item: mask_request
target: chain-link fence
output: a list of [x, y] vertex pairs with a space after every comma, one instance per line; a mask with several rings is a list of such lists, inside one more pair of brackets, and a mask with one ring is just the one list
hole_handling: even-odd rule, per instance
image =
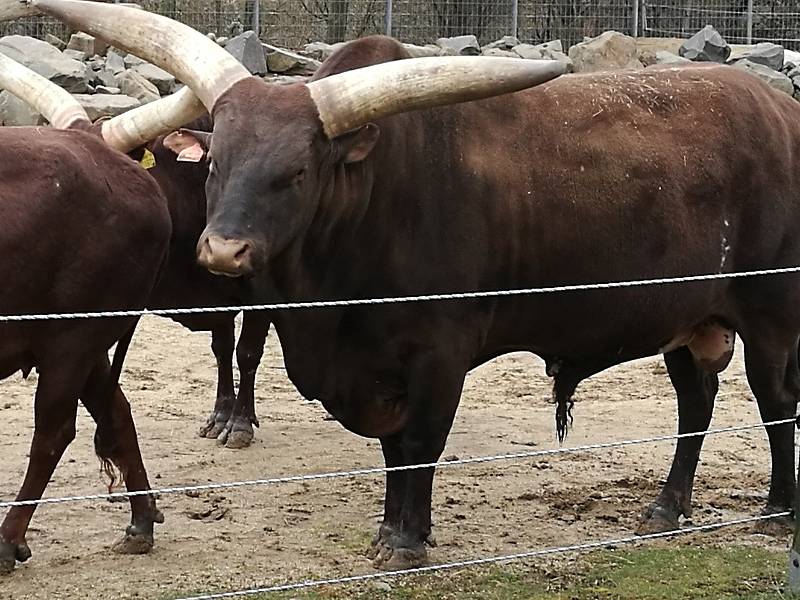
[[[376, 33], [389, 33], [404, 41], [421, 44], [434, 42], [438, 37], [473, 34], [484, 44], [506, 35], [516, 35], [521, 41], [535, 43], [561, 38], [565, 47], [608, 30], [649, 37], [688, 37], [707, 24], [713, 24], [730, 43], [773, 41], [794, 49], [800, 49], [800, 0], [139, 0], [145, 8], [180, 20], [203, 32], [213, 32], [218, 36], [230, 36], [247, 29], [258, 28], [264, 40], [279, 45], [298, 49], [310, 41], [336, 42]], [[0, 35], [15, 33], [43, 37], [48, 33], [64, 38], [70, 33], [64, 25], [48, 19], [28, 19], [0, 25]]]

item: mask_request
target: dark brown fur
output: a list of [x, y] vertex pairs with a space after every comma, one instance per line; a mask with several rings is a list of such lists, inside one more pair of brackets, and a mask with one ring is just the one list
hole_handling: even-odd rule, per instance
[[[381, 136], [367, 160], [348, 164], [345, 157], [364, 140], [366, 129], [328, 141], [305, 86], [273, 87], [253, 78], [238, 83], [217, 102], [212, 150], [216, 174], [209, 179], [209, 224], [198, 248], [201, 260], [214, 267], [213, 239], [241, 242], [240, 274], [248, 276], [254, 300], [301, 300], [393, 296], [577, 284], [800, 265], [800, 105], [747, 74], [722, 66], [566, 76], [528, 91], [498, 98], [395, 116], [377, 122]], [[793, 416], [800, 385], [797, 352], [800, 329], [800, 276], [791, 276], [459, 301], [279, 312], [274, 317], [290, 377], [305, 396], [319, 399], [349, 430], [380, 439], [389, 466], [431, 462], [440, 457], [457, 407], [466, 371], [505, 352], [530, 351], [562, 365], [555, 384], [564, 428], [569, 398], [580, 380], [614, 364], [656, 354], [674, 338], [712, 319], [736, 330], [745, 341], [748, 378], [765, 420]], [[395, 568], [423, 561], [430, 529], [431, 469], [388, 476], [384, 523], [375, 547], [379, 565]], [[680, 431], [704, 429], [710, 418], [717, 376], [700, 370], [683, 347], [668, 355], [667, 363], [681, 406]], [[768, 510], [791, 508], [794, 486], [792, 426], [769, 429], [773, 461]], [[656, 505], [671, 519], [687, 512], [701, 439], [679, 445], [674, 470]], [[338, 69], [397, 56], [401, 49], [383, 37], [352, 42], [331, 59]]]
[[[62, 131], [45, 128], [1, 128], [0, 133], [0, 220], [3, 224], [0, 236], [0, 280], [4, 281], [0, 301], [0, 314], [55, 313], [143, 308], [166, 257], [170, 233], [170, 221], [165, 200], [154, 181], [134, 161], [110, 149], [94, 135], [79, 131]], [[120, 342], [113, 371], [106, 354], [110, 347], [132, 333], [136, 318], [0, 323], [0, 377], [7, 377], [17, 371], [29, 372], [34, 366], [39, 372], [35, 403], [35, 427], [27, 474], [17, 500], [40, 499], [61, 455], [75, 435], [75, 418], [79, 397], [97, 423], [97, 448], [101, 458], [118, 465], [130, 491], [149, 489], [127, 400], [116, 383], [126, 344]], [[25, 534], [35, 507], [12, 507], [0, 527], [0, 571], [12, 570], [15, 561], [30, 558]], [[151, 496], [132, 498], [132, 519], [126, 542], [149, 548], [152, 544], [153, 523], [162, 519]]]

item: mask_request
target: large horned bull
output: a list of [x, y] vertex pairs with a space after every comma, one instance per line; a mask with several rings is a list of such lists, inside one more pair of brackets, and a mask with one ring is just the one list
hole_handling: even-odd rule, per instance
[[[518, 94], [448, 106], [545, 81], [560, 72], [557, 64], [453, 59], [446, 71], [434, 60], [394, 62], [337, 74], [305, 84], [277, 87], [249, 76], [228, 54], [200, 34], [160, 16], [73, 0], [31, 0], [31, 4], [170, 70], [193, 89], [214, 117], [213, 137], [207, 147], [209, 220], [198, 246], [198, 260], [213, 272], [244, 278], [255, 300], [366, 297], [556, 285], [800, 265], [800, 105], [744, 73], [721, 66], [568, 76]], [[800, 276], [436, 303], [345, 307], [313, 312], [278, 312], [274, 316], [290, 377], [305, 396], [319, 399], [348, 429], [380, 439], [388, 466], [433, 462], [442, 454], [467, 370], [507, 351], [530, 351], [546, 357], [554, 369], [559, 428], [563, 434], [572, 393], [581, 379], [614, 364], [663, 352], [680, 403], [680, 432], [704, 430], [709, 423], [720, 371], [731, 358], [734, 331], [744, 339], [748, 379], [765, 420], [791, 417], [800, 391], [798, 360]], [[383, 524], [371, 550], [378, 566], [393, 568], [423, 563], [431, 530], [432, 468], [388, 474]], [[689, 514], [692, 483], [703, 438], [681, 439], [667, 484], [646, 515], [645, 528], [676, 527], [680, 514]], [[768, 430], [773, 464], [767, 511], [789, 510], [794, 490], [792, 426]], [[402, 47], [382, 37], [352, 42], [331, 59], [336, 69], [404, 57]]]
[[[143, 308], [166, 258], [171, 228], [165, 200], [154, 180], [136, 163], [108, 145], [125, 150], [135, 131], [155, 132], [152, 124], [166, 117], [187, 95], [104, 124], [105, 141], [90, 131], [92, 125], [83, 109], [70, 95], [0, 53], [0, 87], [32, 103], [55, 128], [0, 128], [0, 250], [4, 254], [0, 267], [0, 314], [55, 313]], [[0, 376], [7, 377], [20, 369], [26, 375], [35, 367], [39, 373], [35, 399], [35, 426], [27, 472], [17, 501], [39, 500], [61, 456], [74, 437], [77, 405], [79, 398], [96, 422], [95, 449], [110, 475], [115, 464], [131, 492], [150, 489], [128, 403], [118, 384], [122, 363], [137, 320], [129, 318], [0, 323]], [[0, 573], [31, 557], [25, 536], [35, 505], [13, 506], [0, 526]], [[153, 543], [153, 523], [163, 520], [151, 496], [131, 498], [131, 524], [117, 549], [129, 553], [147, 552]], [[117, 342], [113, 365], [109, 364], [107, 352]]]

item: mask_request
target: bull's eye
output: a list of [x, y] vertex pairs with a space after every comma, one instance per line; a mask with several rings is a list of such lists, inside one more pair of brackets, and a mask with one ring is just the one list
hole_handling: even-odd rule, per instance
[[293, 184], [298, 185], [302, 183], [304, 179], [305, 175], [305, 169], [301, 169], [293, 176], [292, 181]]

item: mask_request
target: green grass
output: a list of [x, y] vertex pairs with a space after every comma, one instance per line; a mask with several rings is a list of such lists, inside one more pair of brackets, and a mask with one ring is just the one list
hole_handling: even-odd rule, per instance
[[787, 598], [781, 592], [786, 575], [787, 553], [749, 547], [695, 549], [687, 547], [615, 551], [601, 551], [571, 559], [565, 558], [545, 569], [534, 565], [502, 565], [489, 568], [454, 571], [436, 575], [385, 579], [391, 589], [386, 591], [376, 588], [372, 582], [353, 586], [330, 586], [314, 590], [256, 596], [257, 600], [578, 600], [759, 600]]

